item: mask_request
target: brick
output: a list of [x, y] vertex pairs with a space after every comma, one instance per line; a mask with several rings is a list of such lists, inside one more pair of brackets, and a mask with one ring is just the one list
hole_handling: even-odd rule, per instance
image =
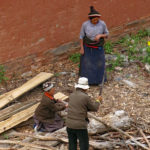
[[[1, 10], [0, 35], [0, 64], [5, 64], [9, 73], [14, 71], [21, 72], [30, 70], [32, 65], [37, 64], [38, 66], [42, 66], [49, 63], [59, 59], [60, 55], [74, 49], [79, 48], [79, 34], [81, 25], [85, 19], [86, 21], [89, 10], [87, 6], [91, 5], [91, 0], [84, 0], [80, 2], [71, 0], [51, 1], [46, 1], [36, 0], [24, 1], [16, 0], [12, 1], [6, 0], [4, 1], [0, 1]], [[106, 22], [110, 32], [109, 38], [115, 39], [125, 34], [132, 32], [137, 31], [142, 27], [148, 28], [150, 25], [150, 17], [149, 12], [150, 8], [149, 1], [133, 0], [132, 3], [134, 5], [129, 5], [130, 0], [123, 1], [121, 0], [108, 1], [100, 0], [95, 0], [93, 4], [95, 5], [96, 9], [102, 13], [102, 18]]]

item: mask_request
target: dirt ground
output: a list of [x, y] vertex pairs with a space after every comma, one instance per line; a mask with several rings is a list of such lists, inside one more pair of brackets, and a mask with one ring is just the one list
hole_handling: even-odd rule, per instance
[[[135, 63], [133, 63], [126, 67], [121, 68], [120, 71], [107, 72], [107, 81], [104, 85], [102, 94], [103, 100], [98, 112], [95, 114], [98, 116], [103, 116], [109, 113], [114, 112], [117, 110], [124, 110], [132, 119], [136, 126], [141, 128], [145, 131], [150, 134], [150, 96], [150, 76], [142, 67]], [[56, 63], [47, 65], [40, 68], [36, 70], [32, 70], [33, 76], [42, 71], [53, 73], [54, 77], [49, 80], [54, 82], [56, 88], [56, 92], [62, 92], [68, 96], [74, 89], [74, 84], [77, 82], [79, 69], [78, 64], [75, 64], [68, 59], [69, 55], [64, 57], [64, 56]], [[40, 102], [43, 93], [42, 88], [42, 84], [15, 101], [24, 101], [28, 99], [32, 100], [35, 99]], [[32, 77], [27, 78], [21, 78], [17, 80], [13, 80], [9, 81], [8, 85], [8, 89], [13, 89], [21, 85]], [[88, 93], [94, 100], [98, 96], [99, 92], [100, 86], [91, 86]], [[33, 123], [32, 120], [30, 125], [28, 124], [23, 126], [19, 126], [14, 129], [25, 132], [34, 132], [32, 127]], [[124, 82], [124, 80], [132, 82], [132, 85]]]

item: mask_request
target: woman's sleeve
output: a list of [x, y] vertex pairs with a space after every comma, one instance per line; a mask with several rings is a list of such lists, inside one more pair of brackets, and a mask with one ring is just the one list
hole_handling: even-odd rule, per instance
[[65, 109], [66, 108], [65, 104], [61, 103], [62, 102], [58, 102], [56, 103], [55, 104], [55, 111], [61, 111]]
[[49, 109], [49, 110], [54, 112], [64, 110], [66, 108], [65, 105], [65, 104], [57, 102], [56, 103], [52, 100], [48, 100], [46, 104], [45, 102], [45, 107]]
[[103, 34], [105, 34], [109, 35], [109, 31], [108, 31], [107, 26], [104, 21], [103, 23], [104, 29]]
[[80, 39], [83, 39], [85, 35], [85, 27], [83, 26], [85, 26], [83, 22], [80, 32]]

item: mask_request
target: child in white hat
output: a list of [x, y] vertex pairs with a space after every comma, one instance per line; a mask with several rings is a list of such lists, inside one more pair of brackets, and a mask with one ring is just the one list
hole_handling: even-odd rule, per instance
[[99, 107], [100, 103], [100, 101], [103, 99], [100, 97], [98, 97], [96, 101], [91, 101], [91, 98], [86, 94], [86, 90], [89, 89], [88, 80], [88, 79], [84, 77], [80, 77], [82, 78], [79, 78], [77, 85], [76, 83], [75, 86], [76, 90], [69, 96], [68, 113], [66, 122], [68, 138], [69, 140], [69, 150], [76, 150], [77, 148], [77, 139], [79, 139], [80, 150], [81, 149], [83, 149], [88, 150], [89, 146], [88, 132], [87, 129], [88, 120], [87, 113], [89, 111], [97, 111]]

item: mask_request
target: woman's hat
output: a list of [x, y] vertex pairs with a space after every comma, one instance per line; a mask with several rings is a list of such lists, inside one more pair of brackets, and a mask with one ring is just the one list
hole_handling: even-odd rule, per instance
[[55, 86], [50, 82], [45, 82], [43, 85], [43, 89], [44, 91], [48, 91]]
[[81, 77], [80, 79], [79, 77], [78, 84], [75, 84], [75, 88], [88, 89], [89, 89], [88, 80], [86, 77]]
[[95, 10], [93, 6], [90, 6], [90, 13], [87, 15], [90, 17], [98, 17], [102, 15], [97, 11]]

